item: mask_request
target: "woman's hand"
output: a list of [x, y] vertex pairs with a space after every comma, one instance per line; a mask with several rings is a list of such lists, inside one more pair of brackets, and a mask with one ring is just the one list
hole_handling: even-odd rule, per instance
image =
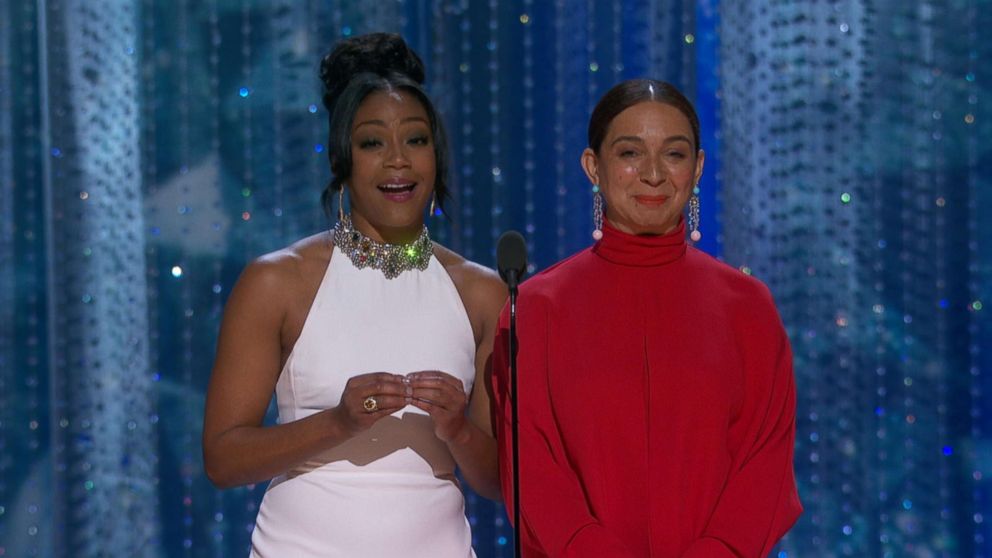
[[465, 435], [467, 421], [465, 412], [468, 401], [462, 381], [446, 373], [438, 371], [423, 371], [408, 374], [407, 378], [412, 389], [411, 404], [427, 412], [433, 419], [435, 436], [446, 444], [456, 440], [460, 435]]
[[381, 372], [358, 375], [349, 379], [342, 394], [338, 405], [333, 411], [348, 434], [354, 436], [370, 428], [376, 421], [401, 409], [410, 403], [411, 390], [403, 376]]

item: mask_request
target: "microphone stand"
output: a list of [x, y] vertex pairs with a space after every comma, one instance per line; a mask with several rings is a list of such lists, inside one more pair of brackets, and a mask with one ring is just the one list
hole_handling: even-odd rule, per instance
[[498, 239], [496, 252], [499, 275], [505, 282], [509, 291], [509, 330], [508, 355], [510, 362], [510, 390], [512, 453], [512, 490], [515, 557], [520, 558], [522, 554], [522, 535], [520, 492], [519, 410], [518, 370], [517, 361], [518, 343], [516, 329], [516, 308], [519, 282], [527, 272], [527, 247], [524, 237], [517, 231], [507, 231]]
[[518, 558], [522, 557], [521, 540], [522, 527], [520, 517], [520, 476], [518, 398], [517, 351], [516, 320], [517, 283], [518, 279], [517, 274], [515, 270], [508, 273], [510, 319], [509, 330], [509, 347], [511, 390], [511, 420], [512, 442], [513, 499], [514, 549], [514, 556]]

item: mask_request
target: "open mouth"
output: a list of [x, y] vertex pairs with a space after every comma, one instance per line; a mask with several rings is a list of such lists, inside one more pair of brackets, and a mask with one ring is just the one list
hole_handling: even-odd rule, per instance
[[378, 186], [379, 190], [387, 194], [400, 194], [412, 192], [417, 184], [410, 181], [410, 183], [396, 183], [382, 184]]
[[377, 186], [378, 190], [382, 193], [387, 200], [400, 203], [409, 201], [414, 198], [413, 192], [417, 186], [417, 182], [407, 182], [396, 181], [381, 184]]

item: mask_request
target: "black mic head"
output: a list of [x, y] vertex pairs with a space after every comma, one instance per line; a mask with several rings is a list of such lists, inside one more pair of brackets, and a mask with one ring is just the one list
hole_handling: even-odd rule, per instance
[[526, 272], [527, 264], [527, 249], [525, 239], [519, 232], [511, 230], [504, 233], [499, 238], [496, 251], [498, 272], [502, 279], [511, 289], [515, 289], [518, 283], [523, 277]]

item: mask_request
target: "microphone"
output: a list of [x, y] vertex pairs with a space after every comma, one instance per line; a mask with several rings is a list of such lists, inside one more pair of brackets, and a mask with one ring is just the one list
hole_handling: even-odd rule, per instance
[[511, 230], [501, 234], [497, 244], [497, 266], [500, 277], [507, 284], [509, 291], [509, 341], [508, 345], [510, 372], [512, 452], [513, 490], [513, 523], [515, 531], [514, 542], [514, 556], [518, 558], [522, 556], [521, 539], [522, 529], [520, 515], [520, 469], [519, 446], [519, 427], [517, 363], [516, 307], [519, 282], [526, 273], [527, 263], [527, 249], [525, 240], [519, 232]]
[[511, 292], [516, 292], [518, 284], [525, 274], [527, 266], [527, 249], [525, 239], [519, 232], [511, 230], [502, 234], [498, 240], [496, 252], [498, 273]]

